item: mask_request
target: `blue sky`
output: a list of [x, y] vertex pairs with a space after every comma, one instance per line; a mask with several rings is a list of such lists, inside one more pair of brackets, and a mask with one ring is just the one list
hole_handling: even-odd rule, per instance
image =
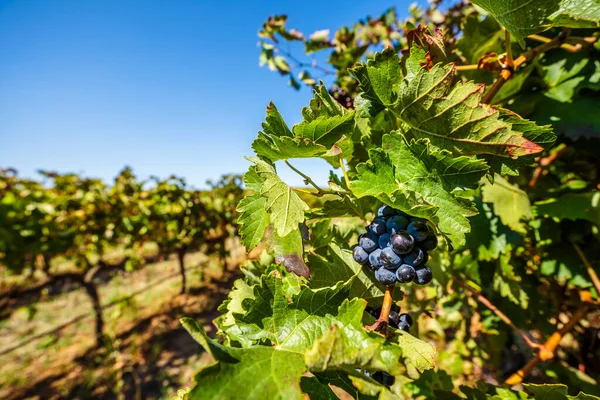
[[[259, 130], [269, 101], [273, 100], [290, 125], [299, 121], [301, 107], [307, 104], [312, 94], [306, 88], [297, 93], [287, 86], [287, 80], [258, 65], [257, 31], [270, 14], [287, 13], [289, 25], [309, 34], [318, 29], [335, 29], [369, 15], [377, 16], [393, 4], [404, 13], [411, 1], [312, 1], [94, 0], [0, 0], [0, 167], [16, 167], [22, 176], [32, 177], [38, 169], [74, 172], [110, 181], [125, 164], [131, 166], [139, 177], [179, 175], [196, 187], [203, 187], [207, 179], [215, 179], [224, 173], [243, 173], [249, 164], [242, 156], [253, 154], [250, 145]], [[323, 185], [326, 181], [328, 166], [324, 163], [299, 160], [293, 163]], [[294, 173], [279, 166], [282, 176], [290, 185], [301, 185], [301, 180]]]

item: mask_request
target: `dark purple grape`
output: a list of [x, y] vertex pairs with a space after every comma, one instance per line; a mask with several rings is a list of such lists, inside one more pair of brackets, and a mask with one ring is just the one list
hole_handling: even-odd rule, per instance
[[387, 220], [386, 224], [386, 228], [389, 233], [396, 233], [400, 231], [405, 230], [407, 227], [409, 222], [405, 217], [398, 215], [391, 217]]
[[433, 278], [432, 270], [429, 267], [425, 266], [420, 266], [415, 269], [416, 275], [415, 280], [414, 278], [415, 283], [419, 285], [423, 285], [427, 284], [431, 282]]
[[404, 256], [403, 257], [403, 262], [406, 264], [413, 265], [411, 266], [415, 267], [422, 264], [425, 256], [423, 251], [418, 247], [415, 246], [411, 252]]
[[378, 244], [381, 249], [382, 249], [389, 246], [390, 239], [391, 235], [389, 233], [385, 233], [378, 237]]
[[402, 263], [402, 258], [393, 251], [391, 247], [387, 247], [382, 250], [380, 257], [381, 263], [382, 261], [382, 266], [390, 270], [398, 268]]
[[399, 315], [399, 317], [398, 321], [400, 322], [404, 322], [411, 326], [413, 325], [413, 321], [412, 317], [408, 314], [407, 313], [403, 313]]
[[403, 330], [401, 331], [409, 332], [411, 326], [405, 322], [399, 322], [398, 325], [398, 329]]
[[380, 217], [388, 217], [392, 216], [396, 214], [396, 210], [391, 207], [387, 205], [382, 205], [378, 210], [377, 215]]
[[429, 256], [427, 251], [423, 250], [422, 250], [424, 255], [423, 262], [422, 260], [421, 265], [425, 265], [429, 259]]
[[377, 248], [378, 236], [376, 235], [372, 232], [367, 232], [367, 233], [360, 236], [359, 237], [359, 244], [365, 251], [369, 253], [376, 249]]
[[424, 250], [429, 251], [433, 250], [437, 247], [438, 243], [438, 241], [437, 237], [433, 231], [431, 231], [426, 239], [420, 243], [420, 247]]
[[378, 371], [372, 374], [372, 378], [383, 385], [389, 388], [390, 387], [395, 383], [395, 376], [391, 375], [384, 371]]
[[382, 266], [382, 263], [380, 258], [382, 250], [380, 249], [376, 249], [368, 255], [368, 260], [371, 265], [374, 269], [376, 269]]
[[371, 232], [379, 236], [380, 235], [384, 234], [386, 231], [386, 222], [385, 218], [381, 217], [376, 217], [371, 224], [369, 228]]
[[397, 328], [399, 320], [399, 316], [398, 313], [392, 310], [389, 314], [389, 325], [395, 328]]
[[393, 285], [396, 281], [396, 274], [392, 271], [389, 270], [385, 268], [380, 268], [375, 271], [375, 276], [378, 281], [385, 285]]
[[391, 235], [390, 239], [390, 243], [392, 248], [397, 254], [401, 255], [408, 254], [413, 249], [414, 245], [414, 239], [408, 232], [404, 231], [399, 232]]
[[397, 279], [399, 283], [408, 283], [414, 280], [416, 275], [415, 268], [407, 264], [402, 264], [396, 271], [396, 273]]
[[367, 262], [369, 258], [369, 254], [360, 246], [356, 246], [353, 250], [353, 257], [356, 262], [362, 265], [367, 263]]
[[415, 219], [409, 224], [407, 228], [407, 232], [418, 242], [424, 241], [429, 236], [429, 230], [427, 225], [424, 221], [419, 219]]

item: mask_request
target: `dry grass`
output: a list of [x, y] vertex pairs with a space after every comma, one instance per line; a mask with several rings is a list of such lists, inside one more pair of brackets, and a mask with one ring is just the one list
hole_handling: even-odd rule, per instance
[[[9, 353], [0, 356], [0, 398], [37, 398], [84, 397], [118, 398], [118, 394], [126, 394], [125, 398], [136, 397], [136, 393], [143, 398], [156, 398], [166, 395], [173, 395], [178, 388], [190, 385], [192, 372], [208, 360], [201, 353], [201, 349], [179, 325], [178, 319], [186, 315], [198, 317], [210, 333], [213, 329], [211, 322], [216, 315], [215, 309], [226, 295], [233, 275], [222, 266], [198, 252], [186, 255], [189, 295], [179, 296], [180, 281], [176, 259], [172, 257], [168, 260], [147, 265], [140, 270], [118, 275], [99, 287], [102, 304], [117, 303], [104, 310], [107, 332], [111, 338], [112, 349], [94, 349], [94, 328], [91, 304], [82, 290], [74, 290], [15, 311], [9, 319], [0, 322], [0, 351], [29, 340], [41, 332], [48, 331], [81, 315], [81, 319], [56, 333], [37, 338]], [[122, 302], [115, 302], [149, 286], [148, 289]]]

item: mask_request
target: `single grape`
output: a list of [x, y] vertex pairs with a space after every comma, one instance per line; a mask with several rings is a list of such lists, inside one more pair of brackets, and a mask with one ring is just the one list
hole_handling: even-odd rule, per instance
[[422, 250], [424, 255], [423, 262], [422, 260], [421, 265], [425, 265], [429, 259], [429, 256], [427, 251], [423, 250]]
[[416, 219], [409, 224], [407, 228], [407, 232], [418, 242], [424, 241], [429, 236], [429, 230], [426, 223], [422, 220]]
[[380, 268], [375, 271], [375, 276], [378, 281], [385, 285], [393, 285], [396, 281], [396, 274], [392, 271], [389, 270], [385, 268]]
[[390, 269], [395, 269], [399, 267], [402, 263], [402, 258], [395, 253], [391, 247], [387, 247], [382, 249], [380, 257], [381, 262], [383, 267]]
[[424, 250], [430, 251], [435, 249], [438, 245], [438, 241], [437, 237], [434, 232], [430, 232], [428, 238], [423, 241], [420, 243], [420, 247]]
[[373, 221], [370, 226], [370, 231], [376, 234], [377, 235], [381, 235], [385, 233], [386, 231], [386, 219], [382, 217], [376, 217]]
[[387, 205], [382, 205], [378, 210], [377, 215], [380, 217], [388, 217], [396, 214], [396, 210], [391, 207]]
[[416, 284], [420, 285], [424, 285], [429, 283], [432, 281], [433, 277], [432, 271], [429, 267], [423, 266], [421, 266], [416, 268], [415, 273], [416, 271], [416, 276], [414, 280]]
[[390, 239], [391, 247], [397, 254], [401, 255], [408, 254], [413, 249], [414, 245], [414, 238], [406, 231], [401, 231], [391, 235]]
[[423, 251], [418, 247], [415, 246], [411, 252], [404, 256], [403, 257], [403, 262], [406, 264], [413, 265], [411, 266], [415, 267], [422, 264], [425, 256]]
[[398, 327], [398, 329], [402, 330], [406, 332], [409, 332], [411, 326], [405, 322], [399, 322]]
[[413, 325], [413, 320], [412, 318], [409, 314], [405, 313], [404, 313], [399, 315], [399, 322], [403, 322], [408, 324], [409, 326], [409, 327]]
[[382, 250], [380, 249], [376, 249], [368, 255], [368, 260], [372, 267], [376, 269], [382, 266], [382, 263], [380, 258]]
[[392, 310], [389, 314], [389, 325], [395, 328], [397, 328], [399, 320], [399, 316], [397, 312]]
[[369, 232], [360, 236], [359, 237], [359, 244], [365, 251], [369, 253], [376, 249], [377, 248], [378, 236], [376, 235], [372, 232]]
[[360, 246], [356, 246], [353, 250], [353, 257], [356, 262], [362, 265], [367, 263], [369, 258], [369, 254]]
[[409, 221], [403, 216], [398, 215], [391, 217], [387, 220], [386, 225], [387, 231], [390, 233], [396, 233], [400, 231], [404, 230], [407, 228]]
[[375, 380], [384, 385], [384, 386], [391, 387], [395, 382], [395, 376], [391, 375], [384, 371], [378, 371], [374, 373], [373, 373], [371, 377]]
[[414, 280], [416, 275], [415, 268], [410, 265], [406, 264], [402, 264], [397, 270], [396, 272], [396, 276], [399, 283], [406, 283], [410, 282]]
[[381, 249], [382, 249], [389, 246], [390, 239], [391, 235], [389, 233], [385, 233], [378, 237], [378, 244]]

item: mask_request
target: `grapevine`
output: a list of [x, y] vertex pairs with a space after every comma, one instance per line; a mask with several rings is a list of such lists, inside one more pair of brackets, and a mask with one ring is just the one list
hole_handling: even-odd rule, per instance
[[[463, 0], [443, 10], [435, 0], [428, 9], [411, 8], [411, 17], [401, 22], [394, 9], [334, 32], [319, 31], [309, 36], [288, 27], [288, 16], [270, 17], [262, 28], [260, 63], [288, 78], [293, 89], [310, 86], [315, 96], [301, 112], [302, 121], [290, 128], [274, 104], [267, 105], [265, 121], [252, 146], [249, 171], [243, 176], [247, 192], [237, 207], [240, 238], [248, 251], [263, 249], [259, 260], [248, 260], [216, 319], [217, 339], [210, 337], [192, 318], [181, 321], [215, 362], [199, 370], [187, 398], [294, 398], [542, 398], [551, 392], [559, 398], [595, 398], [598, 388], [584, 383], [598, 368], [590, 361], [572, 362], [576, 350], [567, 343], [559, 354], [561, 340], [570, 333], [582, 350], [589, 320], [598, 303], [597, 275], [589, 258], [597, 256], [598, 227], [597, 208], [598, 174], [588, 172], [600, 165], [597, 155], [599, 123], [583, 124], [572, 115], [597, 103], [598, 46], [600, 7], [590, 2], [584, 8], [567, 1], [530, 3], [475, 0], [477, 7]], [[321, 158], [332, 167], [325, 188], [294, 165], [294, 158]], [[280, 179], [279, 168], [291, 168], [310, 188], [293, 188]], [[285, 42], [303, 42], [308, 60], [290, 53]], [[328, 52], [327, 66], [310, 59], [312, 52]], [[598, 354], [598, 347], [587, 346], [588, 355]], [[318, 78], [332, 79], [330, 88]], [[550, 362], [560, 357], [561, 369]]]

